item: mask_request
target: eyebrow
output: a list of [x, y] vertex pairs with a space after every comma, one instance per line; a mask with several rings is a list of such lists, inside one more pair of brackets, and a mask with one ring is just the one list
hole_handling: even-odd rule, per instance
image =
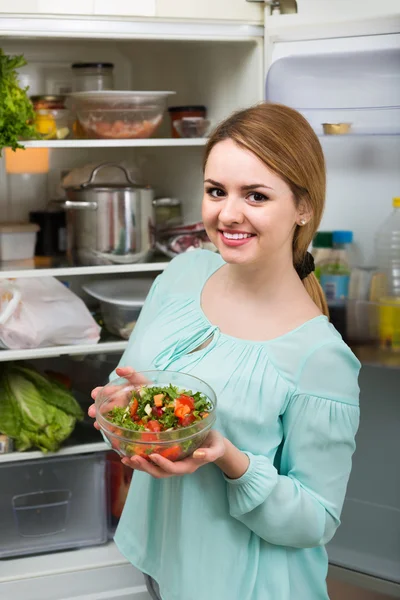
[[[248, 191], [260, 188], [263, 188], [273, 190], [273, 188], [264, 184], [260, 183], [254, 183], [256, 184], [252, 184], [241, 186], [240, 190], [244, 191]], [[203, 182], [206, 183], [210, 183], [215, 186], [218, 187], [224, 188], [225, 186], [221, 183], [211, 179], [207, 179]]]

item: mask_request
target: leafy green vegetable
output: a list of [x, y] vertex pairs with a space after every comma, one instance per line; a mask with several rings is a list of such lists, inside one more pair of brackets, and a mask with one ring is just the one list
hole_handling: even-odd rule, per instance
[[63, 386], [53, 383], [31, 368], [19, 365], [5, 366], [0, 374], [0, 432], [13, 438], [17, 450], [22, 451], [35, 446], [44, 452], [58, 450], [61, 443], [71, 435], [77, 420], [83, 418], [83, 412], [73, 396]]
[[17, 74], [16, 70], [25, 65], [26, 61], [22, 55], [16, 56], [7, 56], [0, 47], [0, 156], [3, 147], [11, 147], [13, 150], [24, 147], [19, 143], [19, 139], [37, 138], [39, 137], [32, 123], [35, 117], [35, 114], [27, 93], [28, 88], [21, 88], [18, 82]]

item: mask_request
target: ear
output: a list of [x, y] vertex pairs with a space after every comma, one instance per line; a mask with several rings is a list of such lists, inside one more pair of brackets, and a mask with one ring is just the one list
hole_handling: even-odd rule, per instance
[[307, 203], [303, 200], [302, 199], [299, 204], [297, 212], [297, 220], [296, 218], [297, 225], [302, 226], [306, 225], [312, 219], [313, 215], [313, 213], [311, 209]]

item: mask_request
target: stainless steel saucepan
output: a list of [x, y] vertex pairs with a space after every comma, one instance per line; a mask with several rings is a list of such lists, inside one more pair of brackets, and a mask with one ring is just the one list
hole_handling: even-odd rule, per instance
[[[152, 188], [136, 184], [123, 166], [115, 163], [104, 163], [94, 168], [88, 181], [78, 186], [66, 187], [65, 191], [68, 199], [64, 204], [67, 214], [67, 222], [69, 245], [69, 251], [75, 261], [85, 265], [118, 263], [124, 264], [148, 260], [153, 246], [153, 205], [154, 193]], [[123, 170], [127, 183], [115, 184], [96, 183], [95, 179], [100, 170], [111, 167]]]

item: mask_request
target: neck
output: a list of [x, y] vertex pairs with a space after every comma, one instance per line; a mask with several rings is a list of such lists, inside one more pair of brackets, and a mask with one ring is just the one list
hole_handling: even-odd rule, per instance
[[268, 261], [261, 264], [246, 265], [234, 264], [227, 264], [225, 272], [227, 285], [234, 287], [235, 293], [239, 295], [244, 294], [248, 297], [250, 295], [256, 297], [265, 296], [272, 300], [278, 298], [282, 295], [286, 295], [300, 286], [302, 287], [302, 284], [293, 265], [292, 255], [280, 257], [278, 260]]

